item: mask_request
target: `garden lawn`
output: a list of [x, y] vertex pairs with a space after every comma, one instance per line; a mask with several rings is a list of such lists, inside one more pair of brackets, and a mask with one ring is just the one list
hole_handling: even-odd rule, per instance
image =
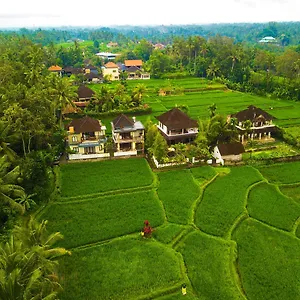
[[300, 204], [300, 185], [288, 186], [290, 185], [281, 185], [280, 188], [281, 192], [287, 196], [293, 199]]
[[295, 161], [297, 162], [293, 162], [287, 163], [274, 165], [266, 167], [259, 168], [259, 170], [263, 175], [266, 179], [267, 179], [272, 183], [288, 184], [292, 183], [296, 183], [300, 182], [300, 161]]
[[139, 232], [143, 229], [143, 224], [146, 219], [150, 221], [151, 226], [155, 227], [164, 223], [164, 213], [160, 202], [157, 198], [153, 191], [148, 191], [144, 192], [138, 192], [127, 194], [102, 197], [91, 200], [59, 204], [54, 204], [48, 207], [44, 213], [40, 218], [44, 218], [49, 220], [48, 228], [50, 232], [60, 231], [64, 236], [64, 240], [58, 242], [58, 245], [69, 248], [96, 242], [135, 232]]
[[231, 271], [233, 264], [234, 257], [232, 252], [233, 242], [223, 241], [197, 231], [194, 231], [188, 235], [184, 242], [180, 244], [178, 250], [182, 253], [190, 279], [194, 288], [197, 292], [200, 299], [219, 299], [226, 300], [243, 299], [234, 280], [234, 277]]
[[61, 165], [61, 197], [73, 197], [110, 191], [124, 189], [147, 186], [152, 184], [153, 176], [150, 168], [146, 160], [142, 158], [130, 158], [132, 159], [111, 160], [92, 162], [73, 163]]
[[159, 197], [162, 201], [165, 209], [168, 221], [181, 224], [187, 224], [192, 221], [192, 207], [200, 192], [200, 188], [195, 183], [191, 174], [189, 170], [178, 170], [172, 171], [158, 173], [160, 183], [157, 191]]
[[249, 218], [239, 226], [234, 235], [238, 245], [238, 260], [239, 272], [241, 276], [243, 287], [249, 300], [292, 300], [299, 299], [300, 289], [299, 283], [300, 281], [300, 262], [299, 258], [300, 248], [300, 240], [289, 234], [269, 227]]
[[172, 249], [150, 240], [142, 239], [124, 238], [106, 244], [79, 250], [74, 250], [71, 256], [65, 257], [61, 260], [61, 271], [63, 291], [60, 297], [62, 300], [109, 299], [116, 299], [121, 300], [132, 299], [136, 299], [140, 296], [149, 294], [160, 289], [168, 289], [175, 284], [179, 284], [183, 279], [180, 266], [180, 256]]
[[247, 189], [253, 184], [263, 179], [262, 178], [258, 171], [251, 167], [239, 167], [237, 168], [231, 168], [231, 172], [227, 175], [220, 176], [204, 190], [203, 197], [196, 212], [195, 219], [195, 223], [199, 228], [205, 232], [213, 235], [222, 236], [229, 232], [230, 229], [236, 219], [241, 213], [245, 211]]
[[291, 231], [294, 223], [300, 215], [300, 206], [295, 202], [291, 199], [281, 194], [276, 186], [263, 182], [256, 186], [250, 191], [248, 199], [248, 203], [247, 208], [250, 216], [254, 218], [269, 224], [283, 230]]

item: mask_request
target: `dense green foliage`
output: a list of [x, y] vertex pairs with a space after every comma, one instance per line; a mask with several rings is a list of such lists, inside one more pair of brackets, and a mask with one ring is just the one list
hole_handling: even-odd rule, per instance
[[234, 244], [229, 242], [223, 241], [199, 232], [190, 233], [181, 245], [180, 244], [179, 250], [183, 255], [191, 282], [195, 288], [200, 299], [243, 299], [232, 277], [231, 268], [234, 258], [234, 254], [233, 250]]
[[63, 246], [69, 248], [101, 241], [127, 234], [141, 231], [143, 227], [143, 223], [146, 219], [151, 220], [152, 226], [157, 226], [162, 224], [164, 220], [164, 214], [161, 205], [153, 191], [148, 191], [144, 192], [140, 192], [102, 197], [90, 200], [85, 200], [77, 202], [65, 203], [61, 204], [59, 203], [51, 205], [43, 215], [49, 220], [49, 230], [54, 231], [59, 230], [65, 236], [64, 240], [60, 242]]
[[61, 195], [64, 197], [73, 197], [110, 191], [151, 185], [153, 178], [149, 167], [145, 159], [135, 159], [125, 160], [127, 159], [118, 161], [114, 160], [95, 162], [89, 164], [83, 163], [69, 164], [61, 166], [61, 174], [62, 188]]
[[297, 219], [300, 215], [300, 206], [291, 199], [282, 195], [277, 188], [273, 185], [264, 182], [252, 188], [249, 194], [247, 206], [248, 211], [250, 216], [280, 229], [291, 231], [294, 224]]
[[261, 176], [254, 168], [248, 167], [240, 167], [238, 168], [232, 168], [228, 175], [219, 176], [216, 180], [205, 189], [202, 200], [196, 212], [196, 217], [195, 222], [198, 227], [205, 232], [213, 235], [224, 236], [229, 230], [238, 216], [245, 211], [247, 189], [256, 182], [262, 180]]
[[162, 201], [166, 212], [167, 220], [171, 222], [182, 224], [188, 224], [191, 219], [191, 209], [195, 201], [199, 195], [199, 187], [193, 182], [193, 178], [189, 170], [182, 170], [178, 171], [161, 172], [158, 175], [160, 183], [157, 191], [159, 197]]
[[290, 235], [262, 224], [252, 219], [248, 219], [240, 225], [235, 234], [235, 239], [238, 245], [238, 258], [239, 270], [243, 284], [244, 289], [248, 299], [263, 300], [270, 299], [279, 300], [283, 299], [292, 300], [297, 299], [299, 296], [300, 264], [299, 260], [300, 240]]
[[69, 257], [63, 261], [61, 269], [64, 279], [62, 285], [65, 291], [61, 298], [62, 300], [73, 299], [99, 299], [100, 294], [102, 299], [133, 299], [159, 289], [165, 289], [173, 285], [182, 280], [182, 276], [180, 269], [179, 258], [173, 250], [162, 246], [152, 241], [147, 241], [130, 238], [124, 238], [119, 240], [114, 241], [101, 245], [81, 250], [74, 250], [71, 257]]

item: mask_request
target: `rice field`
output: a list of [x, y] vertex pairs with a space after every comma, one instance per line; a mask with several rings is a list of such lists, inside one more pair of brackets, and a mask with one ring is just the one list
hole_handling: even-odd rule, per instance
[[[49, 203], [39, 215], [39, 219], [49, 219], [48, 228], [51, 232], [60, 231], [65, 239], [57, 244], [71, 250], [72, 255], [60, 259], [59, 276], [63, 289], [59, 296], [61, 300], [110, 299], [152, 299], [165, 300], [182, 299], [181, 285], [186, 284], [187, 291], [186, 300], [225, 299], [255, 299], [295, 300], [299, 296], [300, 268], [299, 256], [300, 244], [300, 213], [298, 200], [299, 186], [298, 165], [294, 163], [280, 164], [257, 169], [253, 167], [215, 167], [207, 166], [188, 169], [156, 172], [151, 170], [145, 159], [131, 159], [67, 164], [62, 166], [60, 172], [61, 196]], [[143, 238], [140, 233], [143, 228], [145, 219], [149, 221], [154, 230], [151, 238]]]

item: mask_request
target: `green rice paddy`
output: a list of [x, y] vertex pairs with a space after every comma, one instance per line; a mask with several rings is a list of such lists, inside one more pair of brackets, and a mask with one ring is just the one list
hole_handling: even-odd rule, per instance
[[[252, 167], [213, 168], [209, 166], [180, 170], [152, 172], [145, 159], [132, 159], [68, 164], [61, 167], [61, 197], [49, 203], [39, 216], [42, 219], [49, 219], [49, 231], [60, 231], [66, 238], [58, 245], [71, 249], [72, 255], [64, 257], [60, 260], [59, 274], [63, 290], [60, 295], [61, 300], [86, 299], [158, 299], [165, 300], [182, 299], [181, 286], [186, 283], [187, 291], [186, 299], [192, 300], [217, 299], [257, 299], [294, 300], [299, 298], [300, 268], [299, 254], [300, 246], [300, 214], [299, 205], [291, 196], [299, 191], [300, 178], [296, 176], [297, 165], [293, 163], [274, 165], [258, 170]], [[89, 182], [85, 174], [93, 174], [93, 183], [87, 188], [69, 183], [68, 179], [76, 178], [82, 174], [82, 183]], [[140, 233], [147, 218], [154, 229], [151, 239], [143, 238]], [[68, 190], [75, 187], [79, 195]], [[123, 178], [129, 171], [130, 176]], [[288, 174], [295, 176], [292, 180]]]

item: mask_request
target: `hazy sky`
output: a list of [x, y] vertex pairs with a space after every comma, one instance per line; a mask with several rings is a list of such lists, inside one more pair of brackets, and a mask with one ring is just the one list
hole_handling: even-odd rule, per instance
[[183, 0], [152, 0], [148, 1], [144, 0], [87, 0], [83, 1], [73, 0], [1, 0], [0, 11], [0, 27], [28, 27], [51, 26], [91, 26], [124, 25], [145, 25], [193, 24], [216, 23], [251, 22], [288, 21], [300, 21], [300, 0]]

